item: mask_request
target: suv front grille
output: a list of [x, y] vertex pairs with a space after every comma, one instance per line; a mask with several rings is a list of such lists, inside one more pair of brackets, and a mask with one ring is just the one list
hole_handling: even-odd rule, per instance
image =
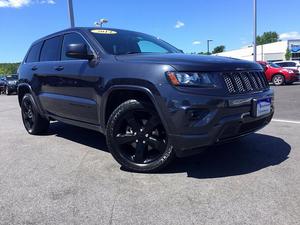
[[224, 73], [223, 75], [224, 79], [227, 89], [230, 94], [241, 94], [256, 91], [260, 91], [269, 88], [269, 85], [265, 77], [264, 72], [260, 71], [256, 71], [258, 72], [232, 72]]

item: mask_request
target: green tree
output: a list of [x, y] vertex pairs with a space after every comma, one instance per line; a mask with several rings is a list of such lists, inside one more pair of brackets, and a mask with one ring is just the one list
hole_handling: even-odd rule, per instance
[[224, 52], [225, 48], [225, 46], [223, 45], [219, 45], [221, 46], [216, 46], [212, 52], [212, 54], [214, 54]]
[[21, 63], [0, 63], [0, 76], [3, 75], [11, 74], [15, 74], [16, 73], [18, 68], [20, 64]]
[[265, 32], [260, 36], [259, 34], [256, 38], [257, 45], [262, 45], [275, 42], [279, 41], [279, 36], [277, 32], [269, 31], [270, 32]]
[[285, 59], [288, 60], [290, 60], [292, 56], [292, 54], [289, 48], [287, 48], [285, 55]]
[[210, 55], [206, 52], [200, 52], [197, 54], [202, 55]]

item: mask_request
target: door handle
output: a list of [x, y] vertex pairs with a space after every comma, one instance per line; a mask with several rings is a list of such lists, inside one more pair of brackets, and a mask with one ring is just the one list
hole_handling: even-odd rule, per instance
[[56, 69], [54, 70], [60, 71], [64, 69], [64, 67], [62, 66], [58, 66], [53, 68]]
[[37, 66], [33, 66], [31, 69], [34, 71], [35, 71], [39, 68]]

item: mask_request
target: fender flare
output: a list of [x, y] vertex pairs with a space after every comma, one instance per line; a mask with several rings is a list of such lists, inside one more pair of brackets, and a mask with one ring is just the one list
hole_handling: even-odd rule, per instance
[[21, 100], [19, 95], [20, 91], [19, 92], [20, 88], [25, 87], [29, 89], [29, 93], [32, 95], [37, 107], [38, 111], [40, 115], [45, 117], [45, 113], [38, 98], [35, 94], [31, 87], [28, 83], [22, 83], [18, 85], [17, 90], [19, 100], [19, 104], [21, 107]]
[[110, 95], [111, 94], [115, 91], [117, 90], [119, 91], [120, 90], [129, 91], [127, 90], [134, 91], [138, 91], [142, 92], [147, 95], [150, 99], [160, 117], [161, 121], [162, 121], [163, 125], [168, 133], [169, 133], [170, 130], [168, 124], [160, 107], [159, 106], [157, 101], [152, 92], [147, 88], [142, 86], [130, 85], [114, 85], [108, 89], [102, 97], [101, 106], [100, 105], [102, 114], [101, 112], [100, 119], [102, 125], [103, 123], [104, 127], [104, 130], [106, 130], [105, 126], [105, 121], [107, 102]]

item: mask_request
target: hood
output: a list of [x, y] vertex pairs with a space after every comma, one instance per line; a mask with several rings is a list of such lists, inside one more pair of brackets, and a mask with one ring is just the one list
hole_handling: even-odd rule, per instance
[[247, 70], [263, 70], [259, 64], [248, 61], [237, 59], [224, 57], [214, 56], [194, 55], [178, 53], [164, 54], [150, 54], [145, 54], [122, 55], [116, 56], [117, 60], [125, 62], [140, 63], [148, 63], [169, 65], [173, 67], [178, 71], [224, 71]]

